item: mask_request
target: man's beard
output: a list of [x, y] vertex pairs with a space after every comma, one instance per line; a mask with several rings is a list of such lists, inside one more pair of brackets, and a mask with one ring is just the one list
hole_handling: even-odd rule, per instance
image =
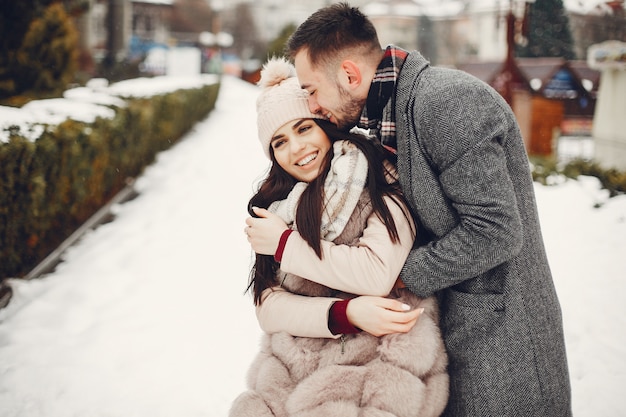
[[360, 118], [363, 109], [366, 103], [366, 98], [362, 99], [357, 99], [350, 95], [349, 91], [342, 87], [341, 85], [337, 84], [338, 89], [341, 101], [341, 105], [339, 111], [341, 118], [337, 117], [337, 125], [340, 130], [350, 130], [356, 125]]

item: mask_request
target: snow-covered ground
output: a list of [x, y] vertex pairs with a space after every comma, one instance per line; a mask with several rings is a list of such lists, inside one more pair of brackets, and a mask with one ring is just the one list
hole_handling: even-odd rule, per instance
[[[256, 139], [255, 110], [256, 87], [234, 78], [224, 77], [216, 109], [177, 145], [159, 155], [156, 161], [137, 182], [139, 197], [116, 207], [117, 219], [87, 234], [78, 244], [70, 249], [56, 271], [36, 281], [10, 280], [16, 294], [7, 308], [0, 310], [0, 417], [161, 417], [181, 416], [225, 417], [231, 402], [245, 387], [245, 373], [257, 349], [260, 336], [250, 295], [244, 293], [253, 257], [243, 232], [247, 201], [268, 165]], [[544, 235], [564, 315], [576, 417], [616, 417], [626, 415], [622, 394], [626, 378], [626, 308], [622, 298], [626, 291], [626, 195], [610, 199], [593, 178], [583, 178], [579, 181], [561, 180], [560, 185], [536, 187]]]

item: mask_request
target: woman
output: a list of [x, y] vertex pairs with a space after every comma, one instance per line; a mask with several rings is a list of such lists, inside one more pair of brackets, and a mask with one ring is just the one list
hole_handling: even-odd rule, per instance
[[[263, 89], [257, 103], [259, 136], [264, 152], [273, 161], [268, 175], [250, 202], [252, 214], [263, 219], [249, 219], [246, 234], [257, 255], [250, 284], [257, 307], [274, 291], [288, 291], [305, 296], [335, 297], [329, 309], [342, 308], [357, 294], [387, 296], [423, 313], [409, 332], [377, 337], [344, 325], [324, 337], [298, 337], [266, 328], [261, 350], [248, 374], [249, 390], [240, 395], [232, 405], [230, 417], [295, 416], [355, 416], [364, 414], [386, 416], [437, 416], [444, 410], [448, 394], [447, 358], [438, 326], [438, 310], [435, 298], [421, 299], [405, 289], [397, 277], [415, 238], [414, 226], [395, 177], [395, 172], [382, 147], [361, 134], [341, 132], [320, 115], [309, 113], [306, 91], [300, 88], [291, 65], [280, 59], [273, 59], [264, 68], [260, 84]], [[267, 241], [261, 226], [267, 220], [284, 229], [279, 242]], [[300, 323], [305, 334], [316, 333], [305, 323]], [[289, 239], [290, 253], [283, 252]]]

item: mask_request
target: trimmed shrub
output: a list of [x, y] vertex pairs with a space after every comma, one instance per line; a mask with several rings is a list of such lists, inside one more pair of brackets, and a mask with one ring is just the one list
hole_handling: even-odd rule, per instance
[[89, 124], [68, 119], [53, 129], [47, 130], [35, 143], [19, 136], [19, 130], [12, 133], [9, 142], [0, 144], [0, 279], [24, 275], [40, 262], [104, 204], [126, 185], [127, 179], [138, 176], [146, 166], [153, 162], [157, 153], [170, 147], [213, 109], [219, 92], [219, 83], [195, 89], [183, 90], [147, 98], [129, 98], [126, 107], [117, 109], [114, 119], [99, 119]]
[[582, 159], [576, 159], [563, 164], [558, 163], [552, 158], [541, 158], [535, 157], [531, 159], [533, 180], [545, 185], [548, 184], [548, 178], [552, 175], [563, 175], [569, 178], [575, 179], [582, 175], [587, 176], [592, 176], [598, 178], [603, 188], [608, 190], [611, 197], [621, 194], [626, 193], [626, 172], [621, 172], [612, 168], [607, 169], [601, 166], [596, 162]]

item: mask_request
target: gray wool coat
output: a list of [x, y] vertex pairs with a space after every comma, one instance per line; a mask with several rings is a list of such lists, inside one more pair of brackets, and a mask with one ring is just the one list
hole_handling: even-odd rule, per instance
[[450, 397], [444, 416], [526, 416], [549, 417], [571, 416], [570, 388], [560, 308], [543, 244], [528, 159], [517, 123], [510, 107], [494, 89], [462, 71], [433, 67], [418, 52], [411, 52], [402, 67], [397, 84], [395, 113], [398, 145], [398, 170], [402, 187], [423, 232], [429, 235], [429, 243], [413, 249], [400, 276], [411, 291], [423, 297], [438, 293], [441, 304], [441, 325], [449, 357]]

